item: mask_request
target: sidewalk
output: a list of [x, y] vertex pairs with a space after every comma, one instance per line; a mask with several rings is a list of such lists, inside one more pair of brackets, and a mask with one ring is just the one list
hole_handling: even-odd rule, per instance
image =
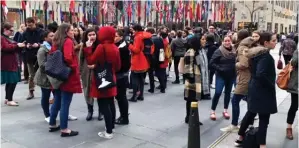
[[[294, 130], [293, 132], [294, 136], [294, 140], [289, 140], [285, 138], [286, 122], [287, 114], [291, 103], [290, 94], [288, 97], [284, 99], [284, 100], [278, 107], [278, 113], [275, 114], [270, 117], [270, 123], [268, 128], [267, 139], [267, 147], [272, 148], [297, 148], [298, 146], [298, 118], [296, 117], [294, 124]], [[224, 133], [222, 137], [215, 141], [215, 145], [212, 145], [208, 147], [210, 148], [230, 148], [234, 147], [234, 141], [235, 141], [237, 137], [237, 133]], [[258, 126], [258, 120], [255, 121], [255, 126]]]
[[[298, 113], [297, 115], [294, 123], [293, 132], [294, 136], [294, 140], [290, 140], [286, 139], [285, 135], [286, 133], [286, 125], [287, 127], [286, 120], [288, 111], [291, 104], [291, 97], [289, 93], [276, 87], [276, 93], [278, 109], [278, 113], [271, 115], [270, 119], [270, 123], [268, 127], [267, 138], [267, 147], [272, 148], [298, 148], [298, 117], [297, 119]], [[223, 133], [222, 135], [209, 146], [209, 148], [230, 148], [234, 147], [234, 141], [235, 141], [237, 137], [237, 133]], [[242, 101], [240, 105], [240, 111], [241, 109], [239, 121], [241, 121], [245, 114], [247, 110], [247, 105], [246, 103]], [[275, 48], [275, 49], [271, 51], [271, 54], [275, 60], [276, 65], [279, 58], [278, 51], [279, 53], [279, 48]], [[258, 126], [258, 120], [255, 121], [255, 126]], [[276, 72], [277, 76], [280, 71], [276, 69]], [[228, 126], [230, 122], [227, 122]], [[279, 43], [277, 46], [280, 47]]]

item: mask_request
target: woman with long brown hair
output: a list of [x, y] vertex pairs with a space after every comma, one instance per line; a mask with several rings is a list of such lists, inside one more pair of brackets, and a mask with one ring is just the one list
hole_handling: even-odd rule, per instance
[[[50, 128], [49, 132], [57, 131], [61, 128], [61, 137], [65, 137], [74, 136], [78, 135], [79, 132], [68, 129], [68, 121], [69, 109], [72, 99], [74, 93], [82, 93], [80, 78], [79, 74], [78, 57], [75, 52], [74, 48], [74, 44], [73, 40], [74, 36], [73, 26], [69, 24], [63, 23], [58, 28], [55, 34], [53, 41], [53, 45], [50, 53], [58, 50], [62, 50], [65, 63], [71, 68], [71, 72], [69, 75], [68, 80], [61, 84], [59, 88], [54, 90], [54, 98], [55, 98], [53, 106], [51, 107], [50, 120]], [[56, 125], [56, 118], [59, 110], [60, 112], [60, 126]]]

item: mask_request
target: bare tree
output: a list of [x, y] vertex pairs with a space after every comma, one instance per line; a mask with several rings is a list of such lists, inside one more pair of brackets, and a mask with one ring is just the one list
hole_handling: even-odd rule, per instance
[[248, 1], [248, 2], [252, 3], [251, 8], [250, 5], [246, 4], [247, 0], [245, 3], [244, 1], [245, 5], [245, 6], [248, 10], [250, 14], [250, 19], [252, 24], [253, 20], [253, 16], [256, 11], [261, 10], [265, 7], [263, 6], [258, 6], [256, 5], [260, 2], [255, 0], [253, 1]]

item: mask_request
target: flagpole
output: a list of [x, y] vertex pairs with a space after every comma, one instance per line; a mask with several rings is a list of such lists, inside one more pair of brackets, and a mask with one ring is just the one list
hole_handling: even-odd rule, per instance
[[118, 1], [114, 1], [115, 5], [115, 15], [116, 13], [115, 22], [117, 26], [118, 24], [118, 10], [117, 6], [119, 5]]
[[47, 27], [47, 14], [48, 16], [47, 12], [48, 6], [48, 1], [46, 0], [44, 3], [44, 7], [45, 15], [44, 17], [45, 21], [45, 25], [44, 23], [46, 29]]
[[[23, 9], [24, 22], [25, 26], [26, 24], [26, 9]], [[27, 4], [27, 1], [26, 0], [24, 2], [26, 7]]]

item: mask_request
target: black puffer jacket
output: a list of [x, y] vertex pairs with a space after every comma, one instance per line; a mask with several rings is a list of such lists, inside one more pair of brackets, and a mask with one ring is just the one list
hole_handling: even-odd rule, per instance
[[152, 57], [154, 59], [152, 60], [153, 64], [152, 62], [153, 67], [150, 67], [155, 69], [158, 68], [159, 68], [159, 55], [160, 49], [164, 49], [163, 39], [160, 37], [159, 37], [155, 34], [152, 35], [152, 40], [154, 44], [154, 53]]
[[230, 78], [234, 79], [236, 76], [235, 66], [236, 62], [236, 56], [233, 56], [229, 58], [225, 57], [221, 51], [220, 52], [220, 48], [224, 48], [223, 46], [219, 46], [221, 47], [215, 51], [210, 61], [209, 66], [215, 70], [216, 70], [216, 74], [218, 74], [223, 77], [226, 78]]

